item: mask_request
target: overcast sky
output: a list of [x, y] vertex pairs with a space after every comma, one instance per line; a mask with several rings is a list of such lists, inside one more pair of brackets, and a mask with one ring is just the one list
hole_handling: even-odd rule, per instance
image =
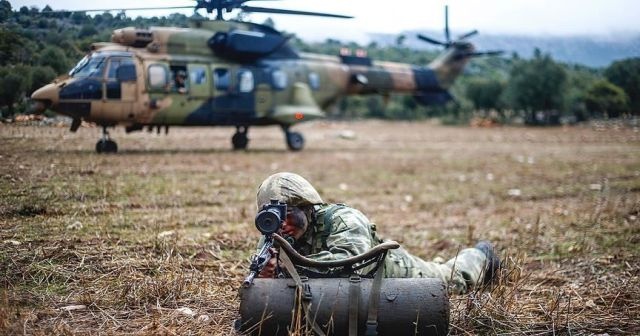
[[[432, 0], [283, 0], [279, 1], [253, 1], [248, 5], [334, 13], [356, 16], [352, 20], [319, 18], [300, 16], [273, 15], [277, 28], [296, 33], [304, 39], [321, 40], [329, 37], [361, 41], [366, 40], [366, 33], [399, 33], [405, 30], [442, 30], [444, 25], [444, 5], [449, 4], [451, 30], [460, 32], [477, 28], [482, 33], [508, 33], [534, 35], [612, 35], [620, 32], [640, 33], [640, 0]], [[41, 8], [48, 4], [54, 9], [75, 9], [144, 7], [194, 5], [195, 1], [183, 0], [112, 0], [101, 2], [91, 2], [84, 0], [9, 0], [14, 9], [24, 6], [36, 6]], [[166, 15], [174, 11], [126, 12], [129, 17]], [[253, 14], [247, 17], [254, 22], [263, 22], [268, 15]], [[184, 14], [191, 15], [193, 10], [181, 10]], [[380, 4], [388, 4], [393, 7], [384, 7]]]

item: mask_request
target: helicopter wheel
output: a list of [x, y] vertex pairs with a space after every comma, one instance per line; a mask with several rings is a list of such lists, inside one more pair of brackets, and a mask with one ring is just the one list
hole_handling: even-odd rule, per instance
[[118, 149], [117, 143], [109, 138], [109, 133], [106, 126], [103, 126], [103, 133], [102, 137], [96, 144], [96, 152], [100, 154], [101, 153], [117, 153]]
[[292, 151], [299, 151], [303, 149], [304, 145], [304, 138], [301, 133], [294, 132], [290, 132], [286, 131], [286, 140], [288, 148]]
[[118, 149], [117, 143], [115, 141], [108, 139], [100, 139], [96, 144], [96, 152], [99, 153], [117, 153]]
[[236, 150], [243, 150], [247, 148], [249, 140], [247, 135], [248, 131], [248, 127], [237, 127], [237, 132], [233, 135], [232, 140], [233, 149]]

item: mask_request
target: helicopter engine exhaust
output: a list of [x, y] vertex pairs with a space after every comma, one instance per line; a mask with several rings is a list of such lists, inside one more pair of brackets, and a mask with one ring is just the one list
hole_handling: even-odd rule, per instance
[[154, 36], [152, 31], [145, 29], [141, 29], [133, 27], [125, 27], [127, 28], [118, 29], [114, 30], [111, 37], [112, 42], [136, 48], [143, 48], [153, 41]]

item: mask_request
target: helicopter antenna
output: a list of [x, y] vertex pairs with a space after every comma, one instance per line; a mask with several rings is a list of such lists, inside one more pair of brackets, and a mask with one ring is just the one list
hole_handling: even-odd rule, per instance
[[449, 28], [449, 22], [448, 9], [448, 5], [445, 5], [445, 36], [446, 42], [449, 46], [451, 43]]

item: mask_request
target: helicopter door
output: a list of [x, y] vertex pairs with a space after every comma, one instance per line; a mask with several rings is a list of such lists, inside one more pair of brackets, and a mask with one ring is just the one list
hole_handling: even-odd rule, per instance
[[210, 97], [210, 92], [211, 92], [208, 68], [207, 66], [199, 64], [188, 64], [189, 84], [190, 86], [189, 91], [189, 96], [197, 98], [206, 98]]
[[109, 119], [119, 121], [130, 120], [134, 120], [134, 104], [137, 99], [137, 77], [135, 65], [131, 57], [110, 57], [105, 78], [105, 98], [103, 108], [103, 114]]
[[215, 120], [218, 124], [237, 125], [247, 124], [251, 122], [255, 115], [255, 83], [254, 74], [252, 70], [248, 68], [231, 68], [219, 67], [213, 69], [213, 83], [215, 90], [215, 98], [212, 105]]

